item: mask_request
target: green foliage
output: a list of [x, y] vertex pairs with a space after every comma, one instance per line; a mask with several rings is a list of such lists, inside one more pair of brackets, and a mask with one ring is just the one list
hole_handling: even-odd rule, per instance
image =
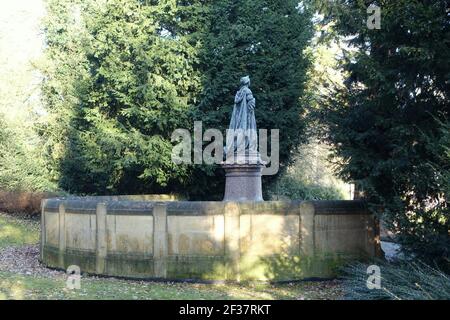
[[[133, 0], [110, 1], [106, 3], [95, 1], [79, 2], [69, 1], [49, 1], [50, 18], [47, 23], [47, 35], [49, 43], [48, 56], [54, 63], [55, 69], [49, 69], [45, 92], [50, 112], [64, 117], [63, 130], [54, 130], [61, 127], [60, 117], [50, 124], [47, 134], [51, 136], [56, 132], [64, 132], [49, 143], [50, 149], [63, 150], [56, 157], [54, 165], [61, 187], [74, 193], [129, 193], [162, 192], [168, 189], [175, 192], [177, 186], [170, 188], [171, 184], [181, 185], [186, 176], [185, 168], [177, 167], [171, 160], [171, 134], [174, 129], [187, 126], [187, 112], [199, 84], [190, 63], [195, 51], [184, 38], [170, 34], [170, 28], [157, 19], [161, 14], [174, 15], [176, 8], [165, 3], [149, 5]], [[76, 4], [79, 11], [78, 21], [73, 15], [70, 4]], [[67, 46], [74, 47], [75, 55], [65, 54]], [[52, 16], [67, 17], [59, 21], [52, 20]]]
[[55, 189], [55, 185], [50, 182], [45, 175], [45, 166], [42, 157], [34, 147], [26, 144], [26, 136], [17, 130], [10, 128], [0, 112], [0, 189], [4, 190], [25, 191], [51, 191]]
[[47, 0], [47, 13], [43, 25], [46, 37], [45, 58], [36, 65], [44, 77], [41, 87], [43, 103], [47, 113], [35, 125], [35, 129], [42, 138], [42, 149], [44, 153], [46, 165], [49, 172], [49, 178], [57, 183], [61, 177], [61, 167], [66, 153], [69, 148], [69, 138], [72, 132], [76, 131], [72, 123], [80, 103], [80, 97], [85, 90], [89, 80], [88, 66], [83, 51], [82, 43], [85, 33], [80, 21], [80, 1], [65, 0], [61, 1]]
[[334, 176], [332, 165], [327, 159], [331, 152], [329, 147], [323, 144], [311, 140], [308, 143], [301, 146], [295, 155], [293, 164], [288, 167], [284, 173], [282, 173], [279, 179], [271, 185], [268, 191], [268, 199], [276, 200], [285, 198], [290, 199], [315, 200], [337, 200], [346, 198], [345, 194], [349, 192], [349, 186], [345, 184]]
[[321, 38], [321, 29], [330, 32], [331, 27], [317, 23], [313, 26], [316, 32], [314, 37], [306, 50], [307, 54], [312, 60], [312, 66], [308, 68], [304, 94], [301, 98], [301, 103], [306, 106], [306, 118], [307, 130], [304, 134], [309, 140], [300, 146], [292, 155], [293, 162], [283, 171], [278, 179], [271, 184], [266, 193], [266, 199], [283, 199], [326, 200], [349, 199], [350, 187], [336, 177], [331, 157], [331, 147], [318, 141], [315, 128], [321, 124], [315, 118], [307, 115], [321, 110], [323, 105], [323, 98], [333, 93], [334, 87], [342, 88], [344, 84], [344, 72], [339, 66], [339, 58], [342, 54], [342, 44], [340, 39], [332, 39], [324, 42]]
[[402, 0], [377, 2], [381, 8], [381, 29], [369, 30], [366, 25], [367, 7], [373, 1], [338, 1], [329, 8], [330, 16], [335, 22], [334, 30], [341, 35], [349, 38], [349, 47], [358, 49], [347, 62], [345, 69], [349, 74], [345, 90], [338, 89], [328, 97], [328, 103], [320, 119], [328, 126], [327, 137], [336, 147], [336, 154], [340, 157], [341, 177], [348, 181], [353, 181], [361, 186], [374, 211], [381, 213], [391, 229], [398, 234], [404, 248], [423, 258], [443, 260], [448, 257], [450, 247], [448, 193], [444, 177], [448, 177], [449, 158], [441, 150], [449, 148], [448, 134], [450, 53], [448, 49], [449, 27], [445, 1], [423, 2]]
[[289, 163], [290, 153], [301, 141], [305, 123], [300, 121], [303, 108], [300, 104], [309, 58], [303, 52], [312, 34], [310, 12], [299, 13], [296, 1], [173, 1], [157, 1], [117, 0], [109, 1], [48, 0], [48, 17], [45, 24], [48, 46], [46, 50], [47, 62], [42, 68], [46, 77], [43, 90], [49, 118], [38, 128], [47, 142], [45, 148], [52, 176], [65, 190], [76, 193], [143, 193], [182, 192], [194, 198], [218, 198], [223, 188], [223, 173], [213, 166], [177, 166], [171, 160], [171, 133], [178, 128], [192, 129], [194, 120], [203, 120], [205, 128], [225, 129], [229, 122], [233, 98], [241, 76], [249, 73], [256, 85], [253, 89], [258, 102], [257, 120], [260, 128], [276, 128], [281, 130], [281, 165]]
[[56, 187], [47, 178], [44, 161], [39, 145], [39, 137], [33, 129], [33, 122], [36, 118], [35, 112], [39, 110], [39, 91], [35, 72], [31, 65], [36, 52], [41, 46], [42, 38], [29, 36], [33, 33], [37, 33], [40, 4], [37, 2], [29, 5], [22, 4], [6, 5], [3, 11], [8, 13], [1, 18], [0, 41], [0, 169], [0, 198], [2, 191], [47, 191], [52, 190]]
[[367, 289], [367, 282], [368, 276], [367, 271], [368, 265], [363, 263], [356, 263], [346, 267], [343, 279], [344, 298], [355, 300], [446, 300], [450, 299], [450, 280], [448, 275], [437, 269], [421, 262], [401, 263], [384, 263], [380, 262], [376, 264], [380, 267], [381, 275], [381, 289]]
[[[233, 97], [239, 85], [239, 79], [245, 75], [251, 75], [252, 89], [257, 105], [255, 111], [258, 128], [273, 129], [280, 129], [280, 164], [282, 169], [291, 161], [291, 151], [304, 141], [305, 123], [302, 119], [305, 106], [300, 103], [307, 78], [307, 70], [310, 65], [310, 58], [305, 50], [312, 36], [311, 13], [307, 8], [302, 11], [298, 8], [298, 0], [274, 0], [270, 1], [254, 0], [235, 1], [220, 0], [214, 2], [211, 11], [212, 18], [205, 34], [201, 54], [203, 91], [200, 100], [199, 107], [195, 110], [194, 117], [204, 122], [204, 127], [221, 129], [224, 133], [231, 117]], [[216, 186], [210, 185], [209, 193], [212, 187], [218, 188], [223, 185], [223, 180], [215, 178]]]
[[287, 175], [288, 176], [281, 176], [272, 189], [268, 193], [271, 200], [293, 199], [310, 200], [339, 200], [344, 199], [342, 192], [337, 188], [329, 186], [324, 186], [292, 177]]

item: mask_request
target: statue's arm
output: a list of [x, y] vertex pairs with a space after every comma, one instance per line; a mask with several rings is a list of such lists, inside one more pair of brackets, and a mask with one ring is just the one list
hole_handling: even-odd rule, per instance
[[247, 104], [251, 111], [252, 110], [254, 109], [256, 105], [256, 101], [251, 91], [252, 90], [248, 90], [247, 95]]

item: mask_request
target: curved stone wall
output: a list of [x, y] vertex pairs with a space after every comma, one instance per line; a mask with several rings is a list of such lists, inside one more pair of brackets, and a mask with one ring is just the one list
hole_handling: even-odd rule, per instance
[[376, 256], [379, 252], [377, 225], [374, 218], [365, 208], [363, 202], [353, 201], [211, 202], [156, 201], [132, 201], [127, 199], [140, 199], [133, 197], [85, 197], [87, 198], [49, 199], [42, 202], [41, 262], [50, 267], [66, 269], [69, 265], [78, 265], [86, 273], [136, 278], [155, 279], [244, 280], [290, 280], [316, 277], [323, 278], [335, 276], [337, 268], [344, 260]]

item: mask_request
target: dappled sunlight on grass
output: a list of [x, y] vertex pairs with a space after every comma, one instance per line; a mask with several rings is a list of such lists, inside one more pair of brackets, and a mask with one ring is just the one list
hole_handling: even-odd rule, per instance
[[9, 280], [11, 281], [5, 280], [4, 279], [0, 281], [0, 300], [12, 299], [15, 300], [21, 300], [25, 299], [25, 288], [23, 283], [21, 280], [13, 279]]
[[22, 284], [21, 281], [17, 281], [14, 285], [11, 286], [10, 290], [10, 294], [11, 298], [15, 300], [19, 300], [24, 299], [24, 289]]
[[219, 285], [215, 285], [214, 288], [223, 292], [228, 296], [234, 299], [257, 299], [272, 300], [277, 298], [272, 294], [265, 291], [265, 286], [257, 288], [251, 286], [247, 286], [232, 284], [223, 284]]
[[38, 243], [39, 239], [39, 233], [38, 226], [25, 220], [20, 219], [3, 215], [0, 215], [0, 248], [2, 247], [14, 245], [21, 245], [34, 244]]
[[161, 282], [129, 281], [120, 279], [110, 278], [82, 277], [80, 290], [71, 290], [66, 288], [65, 278], [64, 274], [52, 278], [48, 277], [40, 277], [29, 275], [20, 275], [0, 271], [0, 299], [47, 299], [51, 300], [70, 299], [82, 300], [87, 299], [112, 300], [120, 299], [129, 300], [150, 300], [154, 299], [167, 300], [179, 300], [192, 299], [197, 300], [236, 299], [263, 300], [284, 299], [332, 299], [339, 298], [338, 286], [336, 284], [330, 285], [323, 285], [319, 283], [289, 283], [285, 284], [253, 283], [238, 284], [234, 283], [212, 284]]

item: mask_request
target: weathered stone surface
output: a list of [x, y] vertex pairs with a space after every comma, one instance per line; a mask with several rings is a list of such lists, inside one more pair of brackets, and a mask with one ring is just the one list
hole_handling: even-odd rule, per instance
[[366, 209], [361, 201], [310, 201], [270, 202], [248, 201], [206, 202], [161, 202], [105, 201], [102, 197], [97, 201], [92, 197], [83, 204], [81, 200], [51, 199], [42, 204], [42, 229], [41, 258], [46, 266], [65, 269], [70, 265], [79, 265], [82, 272], [137, 278], [148, 278], [220, 280], [290, 280], [314, 277], [332, 277], [343, 262], [349, 259], [372, 257], [380, 252], [375, 218]]
[[225, 171], [226, 176], [226, 180], [224, 201], [263, 201], [262, 192], [262, 183], [261, 181], [263, 165], [259, 164], [223, 164], [222, 166]]

